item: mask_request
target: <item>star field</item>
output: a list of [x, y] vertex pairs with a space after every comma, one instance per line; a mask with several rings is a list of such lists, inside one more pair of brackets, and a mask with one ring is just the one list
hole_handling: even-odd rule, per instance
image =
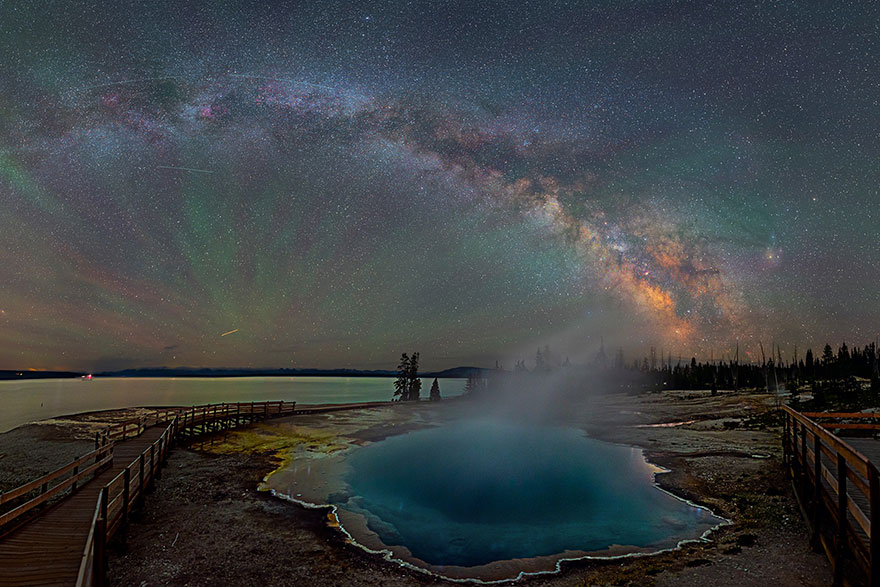
[[240, 2], [56, 2], [0, 3], [0, 345], [0, 368], [108, 369], [135, 366], [390, 367], [401, 350], [418, 348], [428, 369], [530, 357], [535, 346], [549, 344], [578, 361], [592, 356], [600, 341], [641, 353], [649, 344], [685, 354], [724, 356], [739, 342], [747, 351], [774, 340], [784, 345], [871, 340], [879, 334], [880, 123], [877, 8], [869, 2], [773, 2], [708, 4], [703, 2], [359, 2], [324, 4]]

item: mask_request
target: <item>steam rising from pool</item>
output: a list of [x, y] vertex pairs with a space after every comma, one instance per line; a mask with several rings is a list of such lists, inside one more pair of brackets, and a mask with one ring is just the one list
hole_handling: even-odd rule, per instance
[[571, 428], [488, 419], [465, 421], [393, 437], [356, 451], [349, 457], [348, 492], [331, 500], [335, 505], [366, 517], [368, 527], [387, 547], [406, 547], [414, 557], [433, 567], [472, 567], [503, 560], [542, 557], [573, 551], [600, 554], [622, 544], [634, 550], [671, 548], [684, 539], [695, 539], [723, 521], [707, 510], [682, 501], [656, 487], [652, 481], [656, 469], [646, 462], [641, 450], [589, 439], [582, 431]]

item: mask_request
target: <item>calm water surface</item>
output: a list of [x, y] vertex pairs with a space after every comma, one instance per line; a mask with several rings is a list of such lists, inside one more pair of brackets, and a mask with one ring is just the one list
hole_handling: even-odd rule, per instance
[[[343, 403], [390, 400], [393, 392], [393, 377], [248, 377], [244, 378], [99, 378], [88, 381], [77, 379], [6, 381], [0, 382], [0, 433], [32, 421], [83, 412], [139, 406], [188, 405], [220, 402], [293, 400], [303, 404], [332, 403]], [[439, 382], [442, 396], [449, 397], [462, 394], [465, 384], [465, 379], [443, 379]], [[427, 396], [432, 379], [422, 379], [422, 393]]]

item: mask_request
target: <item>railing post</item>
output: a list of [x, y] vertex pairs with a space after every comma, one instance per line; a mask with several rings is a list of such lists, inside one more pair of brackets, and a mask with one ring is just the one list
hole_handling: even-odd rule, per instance
[[146, 487], [144, 476], [145, 466], [144, 459], [144, 455], [142, 452], [139, 457], [139, 493], [138, 498], [141, 504], [143, 504], [145, 498], [144, 494]]
[[814, 491], [813, 500], [814, 504], [813, 511], [813, 524], [811, 540], [811, 545], [816, 549], [820, 548], [820, 524], [822, 505], [822, 496], [821, 491], [822, 485], [821, 462], [821, 440], [818, 434], [814, 434]]
[[153, 484], [153, 480], [155, 476], [155, 444], [151, 444], [150, 447], [150, 486], [154, 485]]
[[95, 529], [93, 547], [93, 577], [94, 585], [101, 587], [106, 584], [105, 549], [106, 541], [106, 518], [102, 516], [97, 519]]
[[164, 459], [164, 453], [163, 449], [164, 445], [164, 436], [160, 436], [158, 440], [159, 446], [158, 451], [158, 455], [156, 471], [156, 478], [161, 479], [162, 466]]
[[801, 422], [801, 462], [802, 466], [801, 471], [801, 495], [806, 496], [808, 477], [807, 469], [808, 465], [806, 449], [806, 436], [807, 432], [805, 423]]
[[123, 529], [123, 542], [126, 539], [129, 520], [130, 500], [130, 468], [128, 465], [123, 471], [123, 521], [122, 525]]
[[789, 452], [788, 443], [789, 417], [790, 417], [789, 413], [783, 411], [783, 432], [782, 436], [783, 452], [783, 462], [787, 469]]
[[[78, 474], [79, 470], [78, 472], [79, 467], [77, 464], [73, 469], [72, 474], [72, 478], [74, 478], [74, 480], [71, 486], [71, 494], [75, 493], [77, 488], [77, 482], [75, 479]], [[74, 462], [78, 460], [78, 457], [74, 457]]]
[[846, 548], [847, 532], [847, 484], [846, 480], [847, 466], [845, 458], [842, 454], [838, 453], [837, 458], [838, 503], [838, 528], [836, 550], [836, 559], [834, 565], [834, 581], [836, 585], [842, 584], [842, 563]]
[[96, 431], [95, 434], [95, 449], [96, 451], [99, 447], [99, 432]]
[[100, 516], [106, 523], [107, 521], [109, 494], [108, 486], [104, 486], [101, 491], [101, 511]]
[[878, 471], [872, 463], [868, 463], [868, 471], [870, 510], [870, 535], [869, 552], [870, 550], [869, 574], [870, 586], [875, 587], [880, 586], [880, 511], [876, 508], [880, 508], [880, 478], [878, 478]]

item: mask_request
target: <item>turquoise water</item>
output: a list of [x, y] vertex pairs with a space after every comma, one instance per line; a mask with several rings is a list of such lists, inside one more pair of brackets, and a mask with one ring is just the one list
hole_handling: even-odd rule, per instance
[[695, 507], [653, 486], [653, 468], [638, 449], [605, 443], [585, 437], [582, 431], [569, 428], [522, 425], [482, 419], [393, 437], [353, 453], [347, 480], [353, 496], [340, 505], [366, 515], [370, 529], [388, 546], [406, 546], [414, 556], [433, 566], [477, 566], [493, 561], [554, 555], [569, 550], [597, 552], [615, 545], [661, 548], [675, 546], [681, 539], [696, 538], [722, 521], [705, 509]]
[[[73, 379], [6, 381], [0, 382], [0, 433], [32, 421], [83, 412], [138, 406], [187, 405], [224, 402], [249, 401], [296, 401], [304, 404], [361, 402], [390, 400], [393, 392], [393, 378], [381, 377], [246, 377], [242, 378], [98, 378], [88, 381]], [[443, 397], [459, 395], [464, 391], [465, 379], [442, 379], [439, 383]], [[427, 396], [432, 380], [424, 379], [422, 383], [423, 394]]]

